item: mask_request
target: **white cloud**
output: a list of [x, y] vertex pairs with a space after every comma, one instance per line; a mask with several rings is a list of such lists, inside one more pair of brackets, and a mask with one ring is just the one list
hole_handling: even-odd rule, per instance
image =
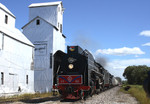
[[148, 43], [142, 44], [142, 46], [150, 46], [150, 42]]
[[140, 57], [137, 55], [135, 55], [135, 57]]
[[140, 35], [141, 35], [145, 36], [150, 37], [150, 30], [145, 30], [141, 32]]
[[122, 66], [135, 65], [150, 65], [150, 59], [148, 58], [137, 58], [139, 59], [135, 59], [121, 60], [114, 60], [113, 63], [114, 64], [118, 66], [118, 65]]
[[122, 78], [123, 79], [124, 79], [122, 75], [123, 75], [124, 69], [129, 66], [136, 65], [145, 65], [150, 66], [150, 58], [139, 58], [137, 59], [120, 60], [113, 60], [112, 62], [108, 62], [106, 67], [105, 67], [109, 72], [115, 76], [118, 76]]
[[145, 54], [145, 52], [143, 52], [140, 48], [136, 47], [132, 48], [124, 47], [123, 48], [109, 49], [111, 48], [107, 49], [99, 49], [96, 51], [96, 55], [101, 54], [115, 55], [121, 56], [124, 55], [132, 55], [130, 54], [134, 55]]

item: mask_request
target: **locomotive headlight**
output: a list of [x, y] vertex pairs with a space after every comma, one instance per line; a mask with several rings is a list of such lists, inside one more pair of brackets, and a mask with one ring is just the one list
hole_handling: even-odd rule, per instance
[[73, 69], [74, 65], [73, 64], [69, 64], [68, 67], [69, 69]]

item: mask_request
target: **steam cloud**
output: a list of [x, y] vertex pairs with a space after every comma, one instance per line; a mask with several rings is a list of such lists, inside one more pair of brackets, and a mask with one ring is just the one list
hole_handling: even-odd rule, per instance
[[98, 48], [95, 46], [99, 43], [97, 43], [90, 37], [88, 36], [91, 36], [86, 34], [85, 36], [85, 33], [83, 33], [79, 32], [78, 35], [76, 34], [72, 43], [74, 44], [72, 45], [78, 45], [82, 47], [84, 49], [90, 50], [91, 49], [92, 50]]
[[96, 62], [100, 64], [104, 67], [107, 65], [108, 59], [104, 57], [100, 56], [98, 56], [95, 58]]
[[[97, 49], [100, 45], [94, 40], [93, 40], [91, 36], [90, 38], [90, 34], [79, 31], [78, 30], [77, 34], [73, 35], [75, 36], [73, 42], [72, 40], [73, 45], [78, 45], [82, 47], [83, 49], [87, 49], [88, 51], [93, 50], [97, 50]], [[102, 56], [96, 55], [95, 58], [96, 62], [100, 64], [104, 67], [107, 65], [107, 58], [106, 58]], [[94, 54], [93, 55], [94, 57]]]

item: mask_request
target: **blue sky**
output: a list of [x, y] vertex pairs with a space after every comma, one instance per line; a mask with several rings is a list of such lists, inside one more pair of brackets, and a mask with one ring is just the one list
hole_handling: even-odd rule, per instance
[[[105, 66], [110, 72], [116, 76], [121, 76], [123, 79], [122, 74], [125, 68], [130, 65], [146, 65], [150, 66], [150, 8], [150, 0], [63, 0], [63, 5], [65, 9], [64, 15], [63, 26], [63, 32], [67, 38], [66, 39], [66, 45], [81, 45], [81, 47], [88, 49], [93, 54], [95, 58], [99, 57], [104, 59], [107, 63]], [[8, 8], [16, 17], [16, 28], [21, 29], [21, 27], [28, 23], [29, 11], [28, 6], [32, 3], [37, 3], [57, 1], [58, 0], [1, 0], [0, 2]]]

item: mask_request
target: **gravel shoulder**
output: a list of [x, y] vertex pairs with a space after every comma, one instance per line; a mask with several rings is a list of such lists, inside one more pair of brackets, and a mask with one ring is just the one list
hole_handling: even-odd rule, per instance
[[[32, 103], [33, 104], [33, 103], [36, 104], [139, 104], [137, 100], [135, 98], [128, 94], [125, 94], [119, 91], [120, 87], [115, 87], [113, 88], [108, 90], [97, 95], [96, 94], [91, 97], [89, 97], [84, 101], [85, 100], [73, 101], [75, 102], [69, 101], [61, 101], [60, 98], [55, 98], [49, 99], [45, 101], [40, 102], [34, 101], [36, 102], [30, 102], [30, 104]], [[15, 102], [13, 103], [10, 104], [25, 104], [27, 103], [19, 102]]]
[[119, 91], [120, 89], [120, 87], [115, 87], [113, 88], [108, 90], [99, 94], [100, 95], [95, 95], [91, 98], [90, 98], [83, 102], [81, 101], [82, 104], [139, 104], [137, 100], [129, 94], [126, 94]]

